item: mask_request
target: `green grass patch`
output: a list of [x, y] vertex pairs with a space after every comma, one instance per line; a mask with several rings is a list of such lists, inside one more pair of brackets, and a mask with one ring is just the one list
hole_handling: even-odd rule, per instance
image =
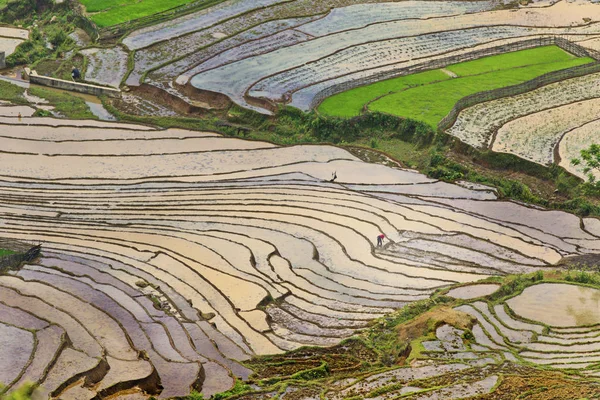
[[527, 66], [505, 70], [494, 71], [478, 75], [463, 77], [417, 87], [386, 96], [370, 104], [369, 110], [391, 114], [420, 121], [434, 127], [449, 113], [456, 102], [466, 96], [480, 92], [523, 83], [546, 73], [592, 62], [591, 58], [577, 58], [572, 60]]
[[544, 46], [479, 59], [451, 65], [445, 68], [460, 77], [454, 78], [438, 69], [390, 79], [350, 90], [325, 99], [318, 108], [321, 114], [348, 118], [359, 115], [367, 103], [370, 110], [388, 113], [421, 121], [435, 127], [440, 120], [446, 115], [460, 98], [479, 92], [518, 84], [546, 73], [592, 62], [591, 58], [578, 58], [555, 46]]
[[79, 97], [69, 94], [39, 87], [31, 87], [28, 92], [35, 96], [43, 98], [49, 101], [51, 105], [55, 107], [55, 111], [69, 118], [76, 119], [98, 119], [91, 111], [83, 99]]
[[11, 250], [5, 249], [0, 249], [0, 257], [6, 256], [12, 254], [16, 253], [15, 252]]
[[324, 100], [318, 108], [319, 112], [327, 115], [345, 117], [351, 117], [359, 115], [365, 103], [376, 98], [393, 92], [397, 92], [408, 89], [412, 87], [419, 86], [439, 81], [450, 80], [450, 76], [439, 70], [433, 70], [391, 79], [360, 87], [335, 95]]
[[446, 67], [447, 70], [451, 71], [460, 76], [467, 76], [490, 72], [499, 70], [503, 70], [537, 64], [543, 64], [573, 60], [578, 58], [557, 46], [544, 46], [535, 48], [518, 51], [492, 56], [485, 57], [475, 60], [456, 64]]
[[190, 3], [195, 0], [144, 0], [140, 1], [130, 0], [81, 0], [88, 12], [99, 12], [89, 16], [92, 21], [96, 23], [99, 27], [107, 27], [130, 21], [155, 14], [180, 6]]
[[11, 83], [4, 81], [0, 80], [0, 100], [4, 100], [9, 101], [16, 104], [23, 104], [28, 103], [23, 96], [25, 89], [21, 87]]

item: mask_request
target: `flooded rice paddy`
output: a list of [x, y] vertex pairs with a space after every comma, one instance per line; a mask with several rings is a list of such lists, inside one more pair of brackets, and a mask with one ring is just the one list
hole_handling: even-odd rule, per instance
[[[549, 267], [564, 256], [586, 254], [600, 244], [600, 240], [573, 215], [552, 211], [553, 219], [563, 221], [563, 229], [539, 221], [540, 210], [513, 203], [496, 201], [494, 193], [484, 186], [471, 188], [438, 182], [412, 171], [365, 163], [335, 146], [301, 146], [283, 147], [179, 129], [161, 130], [143, 126], [95, 121], [75, 121], [7, 115], [0, 117], [2, 128], [0, 237], [43, 244], [44, 256], [37, 262], [0, 279], [0, 324], [27, 330], [38, 342], [33, 363], [0, 370], [0, 381], [9, 382], [30, 379], [40, 383], [51, 396], [92, 396], [115, 387], [136, 388], [140, 380], [153, 387], [160, 376], [162, 398], [187, 395], [193, 387], [208, 395], [232, 386], [231, 374], [248, 377], [248, 370], [237, 362], [255, 355], [280, 353], [307, 345], [331, 346], [367, 327], [370, 320], [416, 300], [428, 298], [437, 288], [513, 273], [530, 272]], [[499, 353], [499, 361], [518, 352], [503, 337], [526, 344], [539, 325], [478, 303], [462, 310], [480, 321], [473, 330], [478, 344]], [[461, 346], [458, 332], [441, 329], [432, 353], [484, 363], [497, 361]], [[497, 375], [492, 371], [485, 377], [428, 394], [429, 398], [458, 398], [495, 385]], [[543, 358], [546, 353], [564, 347], [559, 333], [555, 340], [539, 337], [522, 357], [555, 366], [571, 361]], [[484, 297], [497, 288], [488, 284], [455, 289], [450, 295], [463, 298]], [[90, 387], [78, 381], [67, 387], [73, 376], [82, 376], [92, 370], [100, 385]], [[588, 339], [572, 352], [593, 351], [596, 341]], [[21, 350], [27, 341], [3, 345], [3, 352]], [[384, 247], [377, 247], [375, 237], [385, 233]], [[56, 359], [48, 374], [39, 371]], [[581, 358], [576, 365], [587, 365], [593, 361]], [[489, 204], [505, 207], [502, 213]], [[335, 171], [339, 179], [328, 182]]]
[[553, 327], [570, 327], [596, 325], [600, 324], [600, 291], [596, 289], [573, 285], [561, 284], [540, 284], [528, 288], [520, 295], [506, 302], [516, 314], [527, 319], [541, 322]]

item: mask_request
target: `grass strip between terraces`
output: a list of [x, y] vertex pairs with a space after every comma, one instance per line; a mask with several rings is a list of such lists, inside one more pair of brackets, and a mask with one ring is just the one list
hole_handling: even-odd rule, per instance
[[546, 73], [592, 62], [591, 58], [578, 58], [555, 46], [544, 46], [479, 59], [451, 65], [444, 69], [455, 74], [458, 78], [451, 78], [450, 75], [440, 70], [429, 71], [395, 78], [350, 90], [325, 99], [319, 107], [319, 111], [326, 115], [345, 117], [352, 117], [360, 114], [364, 106], [368, 104], [369, 109], [418, 120], [434, 126], [446, 115], [460, 98], [479, 92], [517, 84], [529, 80]]

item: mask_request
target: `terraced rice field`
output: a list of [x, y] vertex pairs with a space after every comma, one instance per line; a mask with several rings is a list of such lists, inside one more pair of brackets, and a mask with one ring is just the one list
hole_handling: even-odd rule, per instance
[[[436, 289], [489, 277], [547, 269], [565, 256], [597, 253], [600, 241], [597, 221], [497, 200], [493, 190], [482, 186], [473, 189], [432, 180], [416, 172], [362, 162], [346, 151], [332, 146], [278, 146], [223, 137], [212, 133], [93, 121], [73, 121], [23, 116], [20, 120], [0, 105], [1, 145], [0, 238], [43, 244], [43, 255], [37, 262], [0, 277], [0, 380], [11, 390], [27, 380], [39, 383], [45, 394], [59, 399], [104, 397], [124, 392], [163, 398], [186, 396], [194, 388], [207, 396], [230, 389], [236, 377], [247, 378], [252, 371], [239, 363], [255, 355], [278, 354], [308, 345], [330, 346], [366, 328], [371, 320], [414, 301], [428, 298]], [[491, 388], [497, 381], [497, 372], [486, 377], [439, 390], [436, 398]], [[532, 343], [523, 357], [536, 358], [544, 346]], [[375, 247], [375, 237], [382, 232], [387, 236], [385, 247]], [[571, 348], [587, 352], [594, 344]], [[339, 179], [328, 182], [335, 171]]]
[[448, 66], [443, 70], [435, 70], [397, 78], [354, 89], [326, 99], [319, 107], [319, 111], [327, 115], [348, 117], [359, 115], [365, 107], [369, 110], [383, 112], [422, 121], [435, 127], [440, 120], [447, 115], [458, 100], [471, 94], [517, 84], [549, 72], [591, 62], [590, 58], [578, 58], [555, 46], [548, 46], [499, 55]]
[[[131, 32], [122, 41], [134, 64], [126, 79], [126, 85], [133, 86], [147, 83], [194, 104], [194, 87], [203, 95], [223, 94], [241, 106], [264, 113], [270, 113], [271, 106], [263, 102], [285, 103], [304, 110], [314, 107], [323, 97], [343, 91], [338, 86], [347, 89], [389, 78], [410, 74], [417, 67], [436, 60], [440, 62], [451, 56], [467, 57], [473, 51], [550, 35], [560, 35], [593, 46], [593, 41], [599, 36], [600, 6], [583, 1], [570, 3], [563, 1], [541, 7], [537, 4], [516, 10], [494, 10], [495, 4], [489, 1], [460, 2], [446, 1], [422, 1], [380, 2], [376, 0], [327, 0], [316, 3], [307, 0], [244, 2], [231, 0], [172, 20]], [[359, 107], [352, 105], [352, 114]]]
[[[493, 303], [476, 299], [487, 294], [474, 294], [470, 303], [454, 308], [476, 319], [477, 323], [472, 330], [476, 345], [470, 347], [477, 352], [490, 352], [503, 353], [507, 359], [517, 359], [539, 365], [562, 369], [586, 369], [585, 374], [592, 375], [598, 374], [597, 370], [599, 345], [597, 328], [600, 321], [597, 314], [597, 307], [600, 291], [588, 287], [562, 283], [540, 283], [526, 288], [522, 293], [503, 302]], [[447, 356], [457, 359], [466, 356], [456, 349], [452, 354]], [[460, 338], [461, 332], [455, 332]]]
[[[14, 52], [16, 47], [24, 41], [29, 37], [29, 31], [25, 29], [14, 28], [10, 27], [0, 26], [0, 51], [5, 52], [5, 56], [8, 56]], [[0, 3], [0, 8], [2, 5]]]
[[596, 81], [598, 74], [591, 74], [547, 85], [521, 95], [506, 97], [472, 106], [462, 111], [448, 133], [475, 147], [491, 149], [495, 151], [511, 153], [543, 165], [559, 164], [574, 174], [584, 177], [583, 167], [571, 165], [570, 159], [578, 157], [580, 151], [596, 141], [597, 135], [595, 130], [597, 118], [595, 108], [598, 103]]
[[85, 73], [85, 80], [118, 88], [127, 72], [127, 53], [119, 47], [109, 49], [91, 48], [80, 51], [87, 59], [87, 65]]
[[[172, 0], [168, 2], [153, 0], [144, 0], [140, 2], [131, 0], [81, 0], [91, 20], [100, 27], [106, 27], [111, 26], [163, 12], [192, 2], [192, 0]], [[218, 0], [211, 3], [219, 3]]]

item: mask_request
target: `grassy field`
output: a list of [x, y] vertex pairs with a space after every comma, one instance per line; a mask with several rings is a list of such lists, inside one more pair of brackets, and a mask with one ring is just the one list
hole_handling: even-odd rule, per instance
[[190, 3], [195, 0], [98, 0], [81, 0], [81, 3], [85, 6], [91, 20], [96, 23], [99, 27], [106, 27], [148, 16], [165, 11], [169, 9]]
[[351, 117], [359, 115], [364, 105], [369, 101], [378, 97], [394, 92], [402, 91], [412, 87], [419, 86], [439, 81], [449, 80], [450, 76], [439, 70], [433, 70], [424, 72], [400, 77], [356, 88], [325, 99], [318, 108], [319, 112], [328, 115], [344, 117]]
[[456, 102], [461, 98], [474, 93], [520, 83], [534, 78], [545, 73], [591, 62], [590, 58], [578, 58], [555, 46], [547, 46], [494, 56], [448, 66], [446, 70], [453, 72], [458, 78], [452, 78], [440, 70], [430, 71], [396, 78], [351, 90], [328, 98], [318, 107], [321, 113], [334, 116], [349, 117], [358, 115], [365, 104], [371, 102], [368, 106], [370, 110], [384, 112], [425, 122], [434, 126], [448, 113]]
[[1, 257], [15, 253], [13, 252], [15, 251], [5, 249], [1, 249], [0, 247], [0, 257]]

